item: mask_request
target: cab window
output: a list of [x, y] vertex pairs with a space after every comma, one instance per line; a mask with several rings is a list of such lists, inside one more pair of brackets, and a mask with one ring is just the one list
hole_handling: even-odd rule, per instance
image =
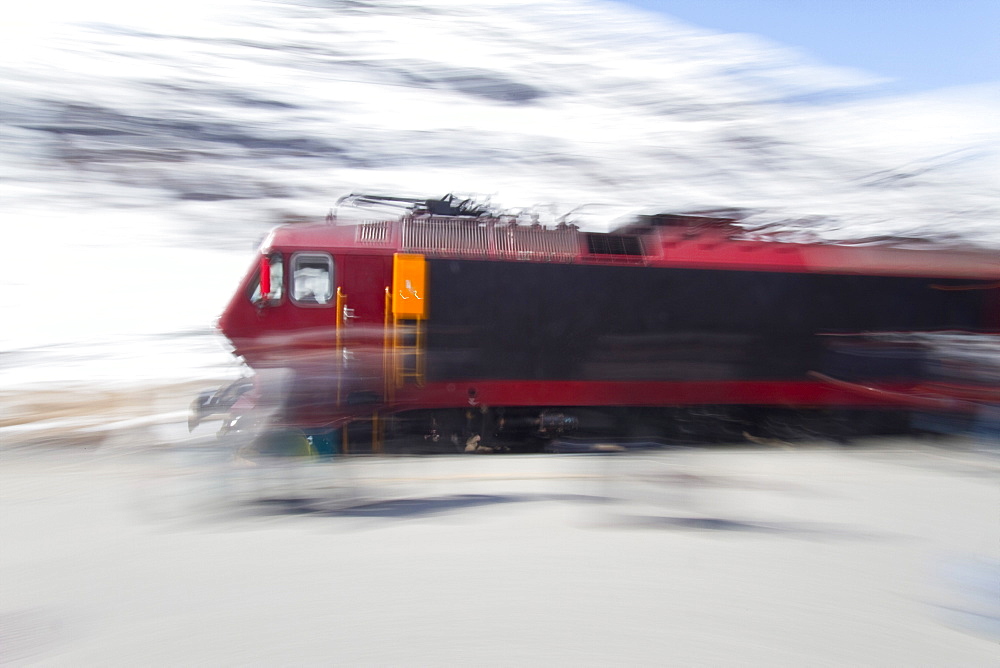
[[325, 253], [310, 253], [296, 253], [291, 260], [292, 268], [291, 295], [293, 302], [302, 305], [329, 305], [334, 295], [334, 265], [332, 257]]
[[278, 253], [273, 253], [267, 257], [267, 266], [269, 266], [269, 294], [262, 297], [261, 290], [260, 269], [253, 280], [250, 301], [256, 304], [262, 301], [271, 302], [277, 302], [282, 298], [283, 290], [284, 273], [282, 256]]

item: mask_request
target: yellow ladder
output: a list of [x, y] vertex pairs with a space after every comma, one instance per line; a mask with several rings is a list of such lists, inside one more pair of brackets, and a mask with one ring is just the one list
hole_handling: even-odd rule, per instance
[[423, 386], [425, 379], [425, 368], [424, 345], [425, 331], [423, 318], [410, 316], [400, 316], [391, 310], [392, 299], [390, 290], [387, 286], [385, 293], [384, 335], [383, 346], [383, 373], [386, 398], [390, 401], [394, 400], [395, 390], [404, 386], [409, 379], [418, 386]]
[[409, 380], [418, 386], [423, 386], [425, 381], [425, 356], [424, 343], [425, 333], [424, 320], [420, 318], [404, 318], [394, 314], [392, 332], [392, 354], [394, 361], [394, 384], [396, 388], [402, 388]]

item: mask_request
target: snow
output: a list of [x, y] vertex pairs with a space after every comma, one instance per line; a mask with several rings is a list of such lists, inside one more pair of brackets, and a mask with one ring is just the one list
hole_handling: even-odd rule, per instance
[[7, 456], [0, 472], [0, 512], [3, 660], [50, 665], [582, 665], [995, 665], [1000, 658], [996, 574], [1000, 565], [996, 455], [898, 442], [881, 448], [683, 451], [646, 456], [459, 457], [362, 459], [307, 466], [235, 467], [203, 444], [159, 450], [125, 445], [95, 451], [43, 451]]

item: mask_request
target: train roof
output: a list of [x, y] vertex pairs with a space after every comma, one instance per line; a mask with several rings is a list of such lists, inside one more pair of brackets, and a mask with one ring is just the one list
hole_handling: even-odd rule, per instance
[[343, 253], [389, 254], [402, 252], [422, 254], [430, 258], [459, 258], [500, 261], [550, 262], [743, 270], [944, 277], [1000, 281], [1000, 257], [995, 253], [971, 249], [897, 247], [891, 239], [870, 240], [867, 244], [780, 241], [750, 234], [739, 223], [745, 212], [736, 209], [643, 216], [610, 232], [589, 232], [567, 223], [546, 226], [523, 216], [507, 215], [471, 200], [448, 197], [437, 200], [351, 195], [349, 211], [328, 214], [326, 222], [290, 224], [275, 229], [262, 246], [265, 251], [332, 250]]

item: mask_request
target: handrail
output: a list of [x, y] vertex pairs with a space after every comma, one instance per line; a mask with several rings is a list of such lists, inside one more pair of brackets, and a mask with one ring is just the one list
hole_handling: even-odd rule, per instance
[[337, 377], [336, 405], [340, 406], [341, 402], [343, 367], [344, 358], [342, 344], [342, 330], [345, 323], [345, 307], [346, 295], [343, 294], [340, 285], [336, 290], [336, 306], [335, 311], [336, 315], [335, 330], [335, 353], [337, 362], [340, 367]]
[[395, 352], [393, 347], [394, 337], [390, 327], [391, 301], [392, 297], [390, 288], [386, 286], [385, 291], [384, 311], [383, 332], [383, 372], [384, 394], [387, 401], [391, 402], [394, 398], [395, 384], [394, 380], [395, 376]]

